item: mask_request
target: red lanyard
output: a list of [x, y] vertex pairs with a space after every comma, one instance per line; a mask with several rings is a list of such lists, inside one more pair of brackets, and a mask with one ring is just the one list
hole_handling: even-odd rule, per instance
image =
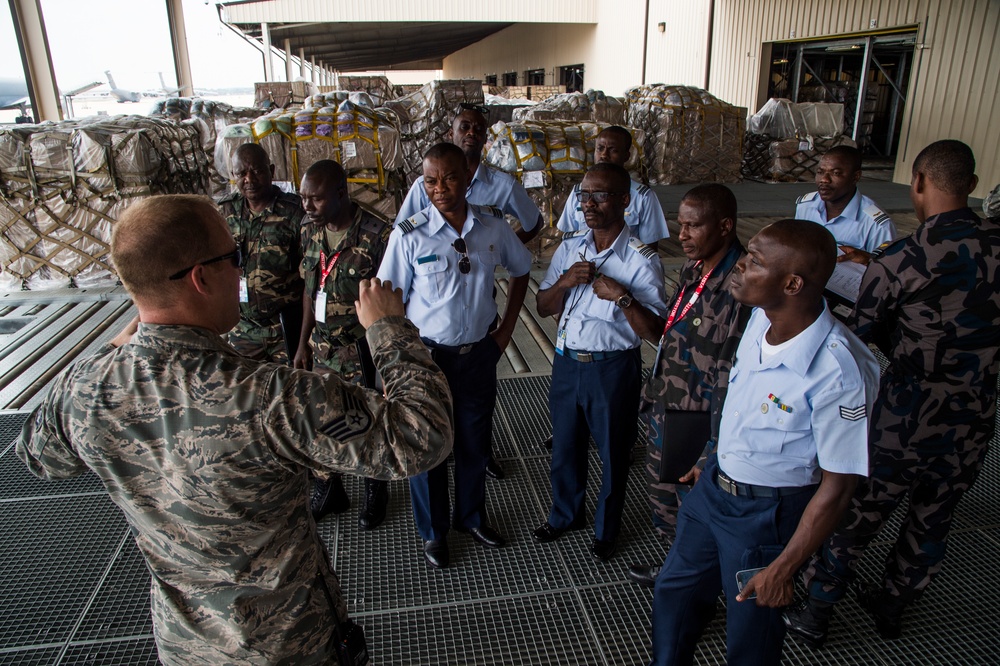
[[[665, 336], [675, 323], [684, 318], [699, 298], [707, 281], [710, 277], [715, 267], [703, 275], [690, 299], [688, 301], [678, 316], [678, 309], [681, 303], [684, 299], [685, 289], [682, 289], [667, 319], [663, 334]], [[696, 266], [702, 265], [700, 261]]]
[[321, 269], [321, 277], [319, 285], [320, 289], [323, 289], [327, 278], [332, 271], [341, 253], [341, 251], [336, 252], [330, 260], [329, 264], [326, 263], [326, 253], [321, 251], [320, 259]]

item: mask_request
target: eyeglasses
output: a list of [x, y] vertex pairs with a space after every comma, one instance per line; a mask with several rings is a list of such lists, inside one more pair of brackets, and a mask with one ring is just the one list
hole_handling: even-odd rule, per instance
[[610, 197], [619, 194], [614, 192], [598, 191], [591, 192], [583, 191], [578, 191], [576, 195], [579, 202], [584, 203], [592, 200], [596, 203], [601, 204], [607, 202]]
[[458, 265], [461, 274], [468, 274], [471, 270], [471, 263], [467, 251], [467, 247], [463, 238], [458, 238], [453, 243], [453, 248], [462, 255]]
[[169, 276], [168, 280], [178, 280], [183, 278], [195, 268], [200, 265], [202, 266], [227, 260], [231, 260], [234, 268], [243, 268], [243, 253], [238, 245], [235, 250], [232, 252], [203, 261]]

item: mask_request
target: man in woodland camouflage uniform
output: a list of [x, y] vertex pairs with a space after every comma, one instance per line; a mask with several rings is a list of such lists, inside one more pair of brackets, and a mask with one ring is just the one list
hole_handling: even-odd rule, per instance
[[307, 469], [392, 478], [421, 472], [445, 462], [453, 435], [450, 421], [451, 399], [445, 379], [403, 313], [401, 298], [386, 285], [362, 283], [358, 314], [387, 387], [387, 397], [341, 380], [272, 363], [261, 364], [237, 354], [220, 336], [237, 324], [240, 251], [212, 202], [204, 197], [172, 195], [147, 198], [130, 207], [115, 225], [111, 257], [139, 312], [138, 330], [131, 338], [123, 331], [112, 346], [67, 368], [26, 423], [16, 450], [34, 474], [47, 478], [67, 478], [94, 470], [125, 515], [150, 572], [153, 626], [160, 659], [165, 665], [224, 664], [339, 664], [334, 645], [348, 622], [340, 587], [308, 511]]
[[[359, 322], [354, 306], [361, 281], [375, 277], [385, 251], [392, 225], [351, 201], [348, 194], [346, 174], [337, 161], [321, 160], [310, 166], [303, 177], [300, 192], [308, 223], [301, 227], [301, 243], [303, 258], [300, 271], [304, 281], [302, 331], [294, 361], [295, 368], [332, 370], [345, 380], [360, 384], [363, 380], [357, 341], [364, 337], [364, 329]], [[318, 521], [328, 514], [347, 510], [349, 502], [339, 474], [325, 481], [317, 479], [312, 510]], [[387, 482], [369, 477], [366, 481], [365, 507], [358, 518], [361, 529], [374, 529], [384, 520], [387, 503]]]
[[[647, 473], [654, 525], [663, 536], [674, 539], [679, 503], [690, 486], [659, 482], [661, 451], [670, 426], [665, 427], [666, 409], [710, 412], [717, 381], [725, 383], [735, 351], [750, 314], [750, 308], [744, 307], [731, 296], [729, 285], [736, 263], [747, 253], [736, 236], [737, 202], [731, 190], [721, 184], [704, 184], [689, 190], [681, 200], [678, 213], [679, 241], [688, 260], [681, 269], [677, 292], [669, 302], [667, 312], [675, 315], [659, 340], [658, 363], [643, 387], [642, 402], [647, 438]], [[629, 570], [630, 579], [652, 588], [661, 566], [657, 565], [634, 565]], [[714, 443], [708, 442], [698, 464], [703, 467]], [[693, 483], [700, 468], [683, 477], [684, 483]]]
[[[229, 341], [239, 352], [254, 359], [285, 363], [291, 363], [279, 315], [284, 308], [293, 308], [297, 318], [302, 289], [299, 267], [301, 256], [299, 245], [300, 226], [303, 215], [298, 195], [283, 193], [272, 181], [274, 168], [264, 150], [257, 144], [249, 143], [238, 147], [234, 160], [233, 172], [238, 191], [222, 199], [218, 204], [245, 259], [244, 280], [240, 293], [241, 322], [229, 334]], [[286, 342], [293, 350], [297, 337]]]
[[806, 577], [810, 598], [784, 615], [791, 633], [816, 648], [825, 640], [834, 604], [842, 598], [854, 577], [858, 560], [906, 494], [910, 502], [898, 538], [886, 557], [883, 578], [877, 586], [858, 586], [858, 601], [874, 618], [877, 630], [885, 639], [901, 636], [903, 610], [921, 595], [942, 566], [952, 518], [958, 502], [976, 480], [995, 430], [996, 392], [1000, 351], [1000, 229], [995, 222], [981, 220], [968, 206], [968, 195], [976, 188], [975, 159], [969, 147], [959, 141], [945, 140], [933, 143], [918, 154], [912, 167], [911, 198], [921, 226], [910, 236], [896, 241], [874, 256], [864, 276], [859, 298], [849, 321], [863, 340], [876, 343], [891, 362], [882, 379], [871, 426], [871, 478], [860, 484], [842, 523], [811, 563]]

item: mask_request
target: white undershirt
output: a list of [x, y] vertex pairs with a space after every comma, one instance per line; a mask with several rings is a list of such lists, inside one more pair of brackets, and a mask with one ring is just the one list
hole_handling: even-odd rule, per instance
[[766, 332], [761, 341], [761, 351], [762, 361], [769, 359], [779, 354], [794, 344], [795, 340], [801, 335], [801, 333], [783, 342], [776, 345], [772, 345], [766, 341]]

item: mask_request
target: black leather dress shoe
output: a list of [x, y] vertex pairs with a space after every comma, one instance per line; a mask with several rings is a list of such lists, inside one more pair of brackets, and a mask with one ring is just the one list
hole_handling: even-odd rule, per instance
[[603, 562], [608, 562], [617, 550], [617, 545], [615, 540], [602, 540], [595, 538], [593, 541], [591, 548], [591, 553], [594, 558]]
[[313, 490], [310, 501], [310, 509], [315, 521], [318, 522], [328, 515], [342, 513], [348, 510], [351, 504], [344, 487], [342, 477], [339, 473], [326, 480], [313, 478]]
[[550, 436], [543, 441], [543, 445], [546, 449], [551, 450], [553, 445], [553, 440], [552, 436]]
[[651, 588], [655, 587], [655, 583], [662, 565], [631, 565], [627, 574], [630, 580], [644, 587]]
[[832, 605], [809, 603], [811, 599], [807, 598], [798, 604], [788, 608], [783, 612], [782, 617], [788, 634], [796, 640], [805, 644], [812, 649], [819, 649], [824, 643], [828, 635], [830, 620], [832, 613]]
[[474, 540], [488, 547], [495, 548], [503, 547], [506, 543], [504, 537], [496, 530], [487, 524], [483, 524], [478, 527], [460, 530], [469, 533]]
[[442, 538], [439, 540], [429, 540], [424, 542], [423, 549], [425, 560], [432, 568], [438, 569], [447, 567], [449, 563], [449, 552], [446, 540]]
[[492, 457], [492, 454], [487, 461], [486, 472], [488, 476], [494, 479], [500, 480], [505, 478], [505, 471], [498, 461]]
[[388, 482], [376, 479], [365, 478], [365, 505], [359, 516], [358, 523], [360, 530], [372, 530], [378, 527], [385, 519], [388, 500]]
[[554, 541], [560, 537], [566, 532], [584, 528], [586, 525], [586, 520], [576, 520], [566, 528], [557, 528], [546, 522], [534, 530], [532, 535], [535, 540], [541, 543], [548, 543]]
[[872, 616], [875, 622], [876, 630], [882, 638], [892, 640], [900, 638], [902, 633], [902, 615], [906, 605], [899, 598], [888, 595], [882, 588], [858, 582], [855, 586], [855, 592], [859, 606]]

